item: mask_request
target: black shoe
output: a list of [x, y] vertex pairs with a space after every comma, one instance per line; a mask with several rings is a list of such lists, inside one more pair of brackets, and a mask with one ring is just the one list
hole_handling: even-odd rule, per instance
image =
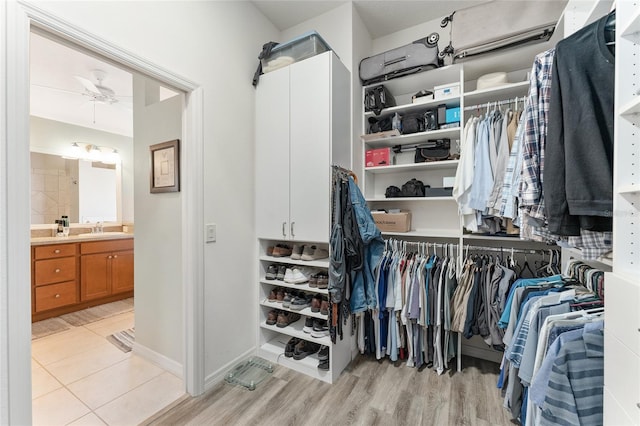
[[281, 281], [285, 279], [284, 278], [286, 270], [286, 266], [284, 265], [280, 265], [277, 270], [276, 279]]
[[326, 320], [322, 320], [316, 319], [313, 324], [313, 331], [311, 332], [311, 336], [315, 338], [319, 338], [324, 337], [329, 335], [329, 331], [328, 324]]
[[319, 370], [327, 371], [331, 368], [330, 367], [329, 359], [322, 361], [319, 362], [318, 367]]
[[284, 355], [287, 357], [292, 357], [294, 354], [294, 350], [295, 346], [299, 343], [300, 339], [298, 338], [292, 337], [287, 343], [285, 347], [285, 350]]
[[308, 341], [304, 341], [304, 344], [297, 346], [294, 350], [293, 358], [296, 360], [300, 360], [312, 354], [317, 353], [320, 348], [320, 344], [314, 343]]
[[329, 357], [329, 348], [330, 347], [322, 345], [318, 353], [318, 359], [321, 361], [328, 361]]
[[314, 321], [313, 317], [306, 317], [305, 322], [305, 324], [303, 328], [303, 332], [310, 334], [313, 330], [313, 327]]
[[277, 265], [273, 264], [272, 264], [268, 266], [268, 268], [265, 277], [268, 280], [275, 280], [277, 276], [278, 269]]

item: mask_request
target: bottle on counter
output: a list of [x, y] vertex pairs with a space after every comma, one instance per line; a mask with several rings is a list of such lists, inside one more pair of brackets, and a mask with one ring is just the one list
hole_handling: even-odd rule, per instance
[[57, 232], [59, 233], [63, 233], [64, 229], [63, 230], [63, 225], [62, 220], [56, 220], [57, 228]]

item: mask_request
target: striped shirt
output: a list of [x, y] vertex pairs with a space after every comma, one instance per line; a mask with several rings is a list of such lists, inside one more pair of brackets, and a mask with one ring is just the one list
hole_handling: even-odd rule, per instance
[[604, 351], [604, 337], [603, 330], [590, 330], [585, 328], [581, 338], [562, 345], [554, 362], [550, 376], [541, 418], [541, 425], [603, 425]]

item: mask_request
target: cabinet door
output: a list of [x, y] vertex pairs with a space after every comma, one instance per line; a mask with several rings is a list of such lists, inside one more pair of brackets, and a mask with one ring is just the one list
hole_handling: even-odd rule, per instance
[[112, 294], [118, 293], [126, 291], [130, 291], [134, 289], [134, 255], [133, 251], [124, 251], [120, 252], [114, 252], [111, 264], [111, 279], [112, 277], [111, 290]]
[[256, 216], [256, 230], [258, 238], [284, 239], [289, 237], [289, 78], [289, 66], [261, 76], [256, 92], [255, 162]]
[[[331, 52], [330, 52], [290, 65], [291, 108], [290, 179], [290, 219], [292, 223], [294, 239], [306, 241], [328, 241], [330, 220], [330, 171], [331, 159], [330, 155], [331, 133]], [[349, 144], [349, 139], [343, 142]]]
[[110, 267], [111, 261], [109, 253], [94, 254], [81, 256], [81, 301], [86, 301], [107, 296], [111, 294], [110, 276]]

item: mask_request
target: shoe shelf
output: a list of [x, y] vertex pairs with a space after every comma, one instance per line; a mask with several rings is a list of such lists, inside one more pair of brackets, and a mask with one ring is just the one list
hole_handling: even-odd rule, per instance
[[328, 316], [320, 313], [321, 312], [312, 312], [310, 307], [307, 307], [301, 310], [296, 310], [288, 308], [283, 307], [282, 303], [278, 302], [272, 302], [265, 298], [260, 304], [262, 306], [278, 310], [286, 311], [300, 314], [303, 316], [316, 318], [326, 320]]
[[281, 287], [290, 288], [307, 292], [312, 293], [328, 294], [328, 289], [322, 289], [315, 287], [309, 287], [308, 283], [300, 284], [287, 283], [283, 281], [277, 280], [272, 280], [262, 279], [259, 281], [263, 284], [266, 284]]
[[268, 325], [263, 319], [259, 327], [264, 329], [274, 331], [281, 334], [285, 334], [291, 337], [295, 337], [312, 342], [317, 343], [328, 346], [332, 345], [331, 341], [330, 336], [326, 336], [318, 338], [313, 338], [310, 334], [303, 332], [304, 322], [304, 318], [301, 317], [298, 321], [292, 323], [285, 327], [280, 328], [275, 325]]
[[329, 258], [325, 259], [310, 261], [298, 260], [294, 260], [289, 257], [277, 257], [271, 256], [263, 255], [258, 259], [262, 261], [267, 261], [273, 263], [285, 264], [312, 267], [325, 268], [329, 268]]
[[281, 335], [277, 335], [274, 339], [270, 340], [259, 347], [257, 355], [269, 361], [283, 366], [321, 380], [328, 383], [332, 383], [332, 371], [321, 370], [317, 368], [319, 361], [317, 353], [308, 356], [300, 360], [295, 360], [294, 358], [285, 356], [284, 352], [286, 344], [290, 337]]

